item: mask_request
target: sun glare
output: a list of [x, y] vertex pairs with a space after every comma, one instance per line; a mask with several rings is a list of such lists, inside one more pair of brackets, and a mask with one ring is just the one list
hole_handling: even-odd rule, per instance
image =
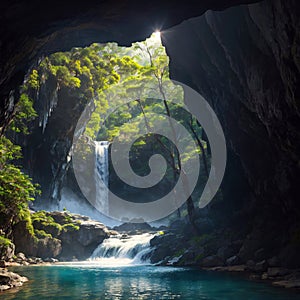
[[157, 30], [153, 33], [153, 34], [155, 38], [155, 39], [160, 41], [161, 39], [161, 32]]

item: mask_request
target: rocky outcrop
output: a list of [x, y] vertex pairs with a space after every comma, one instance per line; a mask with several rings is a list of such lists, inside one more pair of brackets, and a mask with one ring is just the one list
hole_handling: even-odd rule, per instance
[[116, 231], [121, 233], [125, 232], [127, 234], [138, 234], [142, 233], [149, 232], [156, 230], [157, 229], [153, 227], [147, 223], [124, 223], [122, 224], [114, 227], [113, 230], [117, 230]]
[[0, 261], [2, 260], [7, 261], [11, 259], [14, 255], [15, 251], [15, 245], [13, 243], [9, 243], [3, 244], [0, 243]]
[[110, 236], [110, 231], [101, 223], [84, 216], [62, 212], [38, 212], [36, 217], [34, 219], [33, 224], [35, 231], [35, 235], [32, 235], [26, 228], [26, 223], [22, 222], [18, 223], [14, 228], [13, 234], [16, 247], [16, 252], [22, 252], [28, 257], [39, 257], [43, 259], [52, 258], [58, 258], [61, 260], [70, 260], [75, 259], [82, 260], [87, 259], [102, 241]]
[[12, 272], [10, 272], [5, 269], [0, 268], [0, 292], [3, 291], [10, 289], [10, 288], [22, 286], [24, 282], [28, 281], [29, 280], [25, 277], [24, 277]]
[[16, 253], [20, 252], [25, 253], [26, 256], [46, 258], [49, 257], [57, 257], [60, 253], [62, 249], [60, 240], [51, 236], [47, 236], [39, 238], [34, 236], [27, 230], [26, 226], [26, 222], [22, 221], [15, 225], [13, 231], [13, 240], [16, 247]]
[[103, 240], [110, 236], [110, 231], [101, 223], [78, 215], [74, 215], [74, 219], [79, 222], [79, 230], [64, 231], [59, 237], [62, 243], [62, 251], [59, 257], [63, 260], [67, 260], [75, 258], [79, 260], [83, 260], [89, 258], [98, 245], [103, 242]]

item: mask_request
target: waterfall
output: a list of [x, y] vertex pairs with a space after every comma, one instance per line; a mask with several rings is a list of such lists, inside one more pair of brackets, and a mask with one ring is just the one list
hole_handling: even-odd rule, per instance
[[95, 168], [96, 200], [97, 206], [101, 212], [107, 215], [109, 211], [108, 198], [108, 189], [107, 191], [108, 185], [109, 174], [108, 165], [108, 151], [109, 141], [95, 141]]
[[149, 255], [152, 250], [150, 246], [150, 241], [156, 234], [144, 233], [145, 234], [133, 235], [129, 236], [125, 235], [118, 235], [112, 236], [101, 243], [94, 251], [90, 259], [92, 261], [94, 261], [102, 265], [112, 266], [131, 265], [149, 264]]

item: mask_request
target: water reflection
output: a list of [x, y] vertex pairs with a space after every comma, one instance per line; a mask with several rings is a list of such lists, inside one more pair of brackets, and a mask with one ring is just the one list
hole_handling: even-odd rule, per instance
[[148, 266], [109, 268], [105, 267], [101, 268], [89, 265], [81, 266], [75, 266], [27, 267], [17, 268], [16, 271], [33, 279], [18, 290], [6, 292], [1, 294], [1, 299], [6, 300], [36, 299], [41, 300], [47, 299], [104, 300], [168, 299], [207, 300], [239, 300], [243, 299], [252, 300], [300, 300], [300, 295], [295, 293], [279, 289], [276, 289], [264, 284], [247, 281], [235, 276], [201, 271], [192, 269], [186, 269]]

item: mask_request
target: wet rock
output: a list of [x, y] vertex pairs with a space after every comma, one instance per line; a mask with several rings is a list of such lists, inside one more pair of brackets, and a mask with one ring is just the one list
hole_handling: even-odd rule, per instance
[[299, 289], [300, 287], [300, 280], [283, 280], [279, 281], [276, 281], [272, 283], [275, 286], [287, 288]]
[[18, 287], [22, 285], [23, 285], [24, 282], [28, 281], [28, 279], [15, 273], [7, 271], [6, 269], [0, 269], [0, 291], [3, 291], [14, 287]]

